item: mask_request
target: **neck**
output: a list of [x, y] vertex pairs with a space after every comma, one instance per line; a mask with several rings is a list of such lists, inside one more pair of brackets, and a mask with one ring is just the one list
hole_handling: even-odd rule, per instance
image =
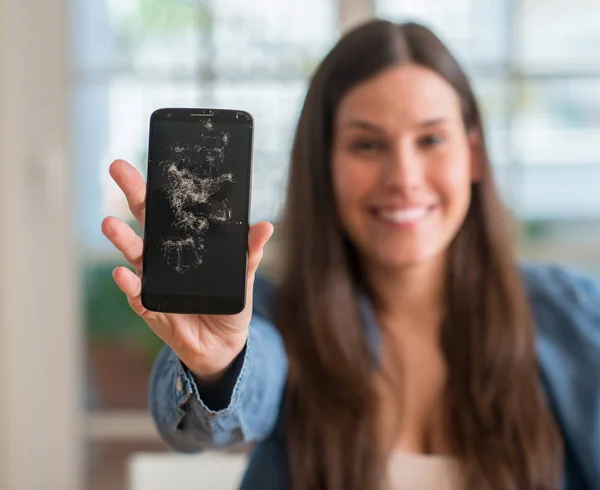
[[433, 325], [438, 326], [441, 321], [444, 309], [445, 279], [446, 264], [444, 256], [422, 263], [396, 268], [373, 265], [365, 268], [367, 281], [374, 298], [375, 310], [379, 316], [395, 323], [427, 325]]

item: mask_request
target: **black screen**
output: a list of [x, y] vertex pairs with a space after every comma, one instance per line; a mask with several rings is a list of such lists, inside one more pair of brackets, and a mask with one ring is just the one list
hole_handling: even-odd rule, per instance
[[195, 118], [192, 122], [153, 120], [151, 124], [148, 172], [148, 185], [144, 266], [145, 270], [145, 291], [150, 294], [233, 297], [242, 295], [245, 287], [249, 196], [252, 143], [252, 130], [249, 122], [220, 122], [205, 118]]

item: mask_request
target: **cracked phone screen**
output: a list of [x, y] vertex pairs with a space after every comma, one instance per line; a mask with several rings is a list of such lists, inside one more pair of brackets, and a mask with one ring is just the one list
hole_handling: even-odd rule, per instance
[[246, 274], [246, 246], [251, 147], [251, 127], [249, 123], [218, 123], [209, 118], [196, 122], [154, 121], [150, 141], [146, 227], [146, 288], [149, 293], [171, 295], [236, 296], [243, 294]]

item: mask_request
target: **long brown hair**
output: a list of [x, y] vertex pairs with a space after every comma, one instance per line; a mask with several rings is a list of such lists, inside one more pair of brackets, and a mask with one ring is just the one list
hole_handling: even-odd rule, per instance
[[289, 359], [289, 374], [287, 391], [286, 438], [294, 490], [375, 490], [381, 485], [385, 458], [377, 441], [375, 422], [378, 411], [378, 399], [374, 384], [374, 365], [365, 336], [364, 322], [358, 299], [363, 286], [356, 251], [343, 232], [334, 201], [330, 164], [334, 114], [342, 98], [351, 88], [390, 67], [413, 62], [436, 72], [452, 85], [461, 99], [465, 128], [479, 133], [481, 179], [472, 185], [472, 200], [465, 220], [449, 249], [446, 315], [442, 330], [442, 347], [448, 369], [447, 391], [449, 432], [470, 489], [485, 490], [549, 490], [557, 488], [562, 455], [560, 439], [540, 388], [534, 345], [534, 331], [525, 291], [513, 252], [504, 210], [495, 188], [485, 144], [481, 114], [467, 77], [449, 51], [431, 31], [415, 23], [397, 24], [376, 20], [360, 26], [342, 38], [320, 65], [311, 81], [298, 124], [292, 154], [287, 203], [283, 219], [284, 261], [276, 309], [276, 322], [284, 339]]

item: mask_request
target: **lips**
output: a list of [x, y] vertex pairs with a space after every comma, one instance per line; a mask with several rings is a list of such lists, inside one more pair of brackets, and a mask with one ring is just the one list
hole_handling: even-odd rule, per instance
[[434, 207], [430, 205], [413, 205], [413, 206], [377, 208], [373, 210], [375, 215], [380, 219], [392, 224], [405, 225], [417, 224], [427, 217]]

